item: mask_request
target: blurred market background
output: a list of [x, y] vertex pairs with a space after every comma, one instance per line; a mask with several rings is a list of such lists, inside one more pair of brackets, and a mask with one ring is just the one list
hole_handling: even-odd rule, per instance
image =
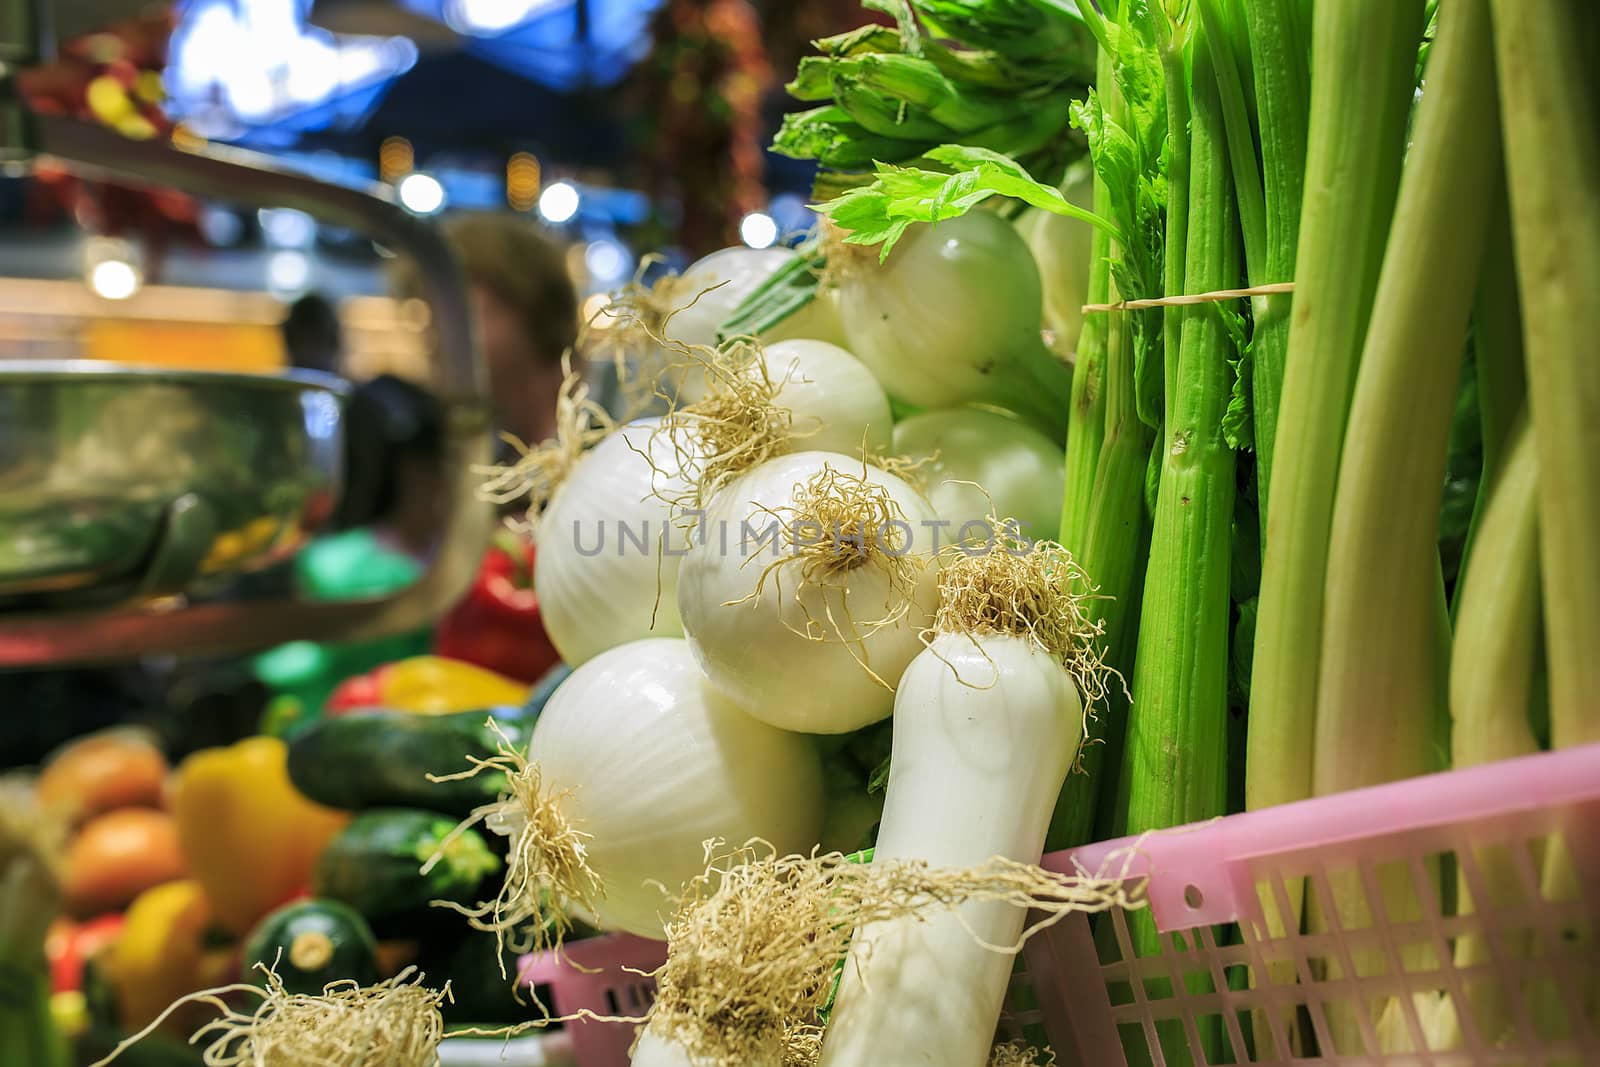
[[[384, 186], [409, 212], [447, 224], [464, 216], [522, 223], [559, 247], [585, 322], [635, 276], [647, 281], [730, 244], [762, 248], [796, 241], [814, 219], [807, 206], [815, 166], [767, 151], [790, 101], [781, 85], [813, 40], [875, 19], [854, 0], [235, 0], [189, 0], [143, 7], [125, 0], [51, 3], [57, 56], [22, 78], [32, 108], [100, 122], [134, 138], [169, 137], [179, 144], [243, 148], [332, 185]], [[332, 368], [356, 383], [381, 381], [370, 409], [413, 430], [426, 407], [391, 383], [430, 382], [425, 308], [399, 297], [393, 255], [364, 235], [321, 224], [299, 210], [255, 210], [174, 190], [124, 188], [81, 178], [42, 159], [26, 174], [0, 178], [0, 359], [80, 359], [258, 373], [319, 364], [290, 354], [296, 337], [338, 345]], [[87, 731], [137, 722], [156, 730], [173, 756], [251, 734], [280, 698], [313, 715], [339, 681], [406, 655], [488, 648], [487, 624], [464, 602], [467, 621], [355, 650], [295, 643], [259, 657], [12, 672], [0, 676], [0, 700], [53, 712], [11, 718], [0, 745], [0, 767], [30, 766]], [[377, 595], [417, 579], [429, 553], [387, 551], [347, 522], [298, 560], [294, 575], [270, 574], [242, 594], [283, 593], [288, 582], [313, 598]], [[542, 669], [554, 655], [518, 647], [509, 655]], [[391, 467], [410, 442], [389, 442], [381, 466]], [[513, 628], [528, 621], [491, 604]]]
[[[55, 16], [65, 58], [35, 92], [139, 136], [154, 105], [177, 125], [174, 136], [266, 152], [284, 166], [339, 184], [387, 183], [408, 209], [426, 216], [491, 211], [518, 213], [543, 224], [566, 246], [569, 271], [584, 298], [629, 280], [647, 253], [660, 255], [652, 270], [680, 269], [699, 255], [732, 242], [764, 247], [805, 230], [812, 167], [766, 151], [787, 106], [777, 72], [792, 69], [812, 38], [857, 26], [868, 17], [854, 0], [320, 0], [186, 0], [129, 23], [126, 0], [76, 0]], [[420, 375], [420, 352], [388, 298], [385, 252], [360, 235], [320, 225], [297, 211], [252, 211], [169, 192], [114, 189], [46, 171], [33, 177], [0, 179], [0, 277], [29, 280], [0, 286], [0, 356], [135, 360], [159, 346], [166, 362], [205, 367], [227, 351], [230, 367], [270, 368], [284, 359], [277, 326], [292, 301], [311, 292], [335, 301], [345, 328], [347, 373]]]
[[[382, 187], [410, 213], [441, 222], [493, 219], [493, 233], [534, 232], [554, 247], [576, 298], [566, 326], [517, 319], [522, 333], [569, 339], [621, 285], [681, 269], [716, 248], [792, 244], [814, 221], [806, 206], [814, 167], [766, 151], [788, 107], [781, 83], [813, 40], [872, 20], [856, 0], [189, 0], [140, 8], [136, 0], [56, 0], [56, 56], [18, 76], [30, 109], [101, 123], [130, 138], [248, 150], [332, 186]], [[336, 897], [317, 852], [346, 817], [309, 806], [286, 775], [286, 741], [354, 709], [383, 708], [384, 726], [406, 737], [416, 716], [458, 713], [479, 729], [486, 708], [508, 724], [534, 714], [566, 672], [544, 633], [531, 587], [532, 547], [506, 528], [484, 554], [476, 578], [452, 611], [424, 629], [366, 643], [294, 641], [253, 654], [0, 669], [0, 728], [0, 799], [16, 819], [0, 827], [0, 843], [29, 834], [34, 809], [75, 813], [59, 840], [63, 914], [51, 922], [45, 894], [0, 896], [0, 922], [44, 938], [53, 1028], [74, 1042], [71, 1062], [88, 1063], [183, 993], [251, 974], [262, 914], [288, 901], [321, 917]], [[334, 519], [296, 556], [243, 576], [218, 599], [379, 597], [417, 581], [437, 552], [440, 426], [426, 308], [404, 297], [403, 264], [365, 235], [330, 227], [297, 210], [256, 210], [171, 189], [119, 187], [81, 177], [42, 158], [22, 172], [0, 171], [0, 360], [75, 360], [268, 374], [306, 367], [342, 374], [354, 390], [344, 418], [346, 484]], [[518, 1021], [533, 1010], [498, 979], [501, 958], [490, 938], [467, 939], [427, 907], [382, 915], [350, 899], [376, 933], [385, 974], [412, 960], [454, 983], [453, 1022]], [[199, 1062], [177, 1039], [192, 1020], [180, 1015], [126, 1061], [179, 1066]], [[0, 941], [0, 981], [33, 983], [32, 956]], [[511, 257], [513, 274], [548, 257], [524, 241]], [[535, 383], [536, 408], [553, 408], [558, 376]], [[397, 817], [433, 827], [439, 814], [404, 810]], [[531, 279], [528, 304], [562, 287]], [[8, 527], [8, 549], [26, 556], [25, 535]], [[533, 1049], [514, 1062], [562, 1062]], [[0, 582], [0, 610], [20, 604]]]

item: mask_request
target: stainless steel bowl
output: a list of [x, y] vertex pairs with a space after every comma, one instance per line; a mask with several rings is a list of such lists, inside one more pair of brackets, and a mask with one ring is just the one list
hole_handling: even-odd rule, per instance
[[341, 409], [346, 386], [336, 378], [303, 372], [275, 376], [151, 369], [94, 362], [19, 362], [0, 362], [0, 606], [90, 606], [197, 590], [289, 556], [328, 518], [339, 495], [343, 461]]

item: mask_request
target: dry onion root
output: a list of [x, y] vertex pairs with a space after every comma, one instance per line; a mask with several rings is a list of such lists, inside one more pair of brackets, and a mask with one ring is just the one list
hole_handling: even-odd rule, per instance
[[835, 452], [808, 451], [779, 456], [736, 478], [716, 494], [704, 516], [703, 531], [680, 565], [677, 603], [686, 634], [711, 684], [751, 715], [782, 729], [826, 735], [854, 731], [890, 715], [896, 683], [909, 662], [922, 651], [921, 632], [933, 621], [938, 583], [920, 542], [937, 519], [926, 499], [900, 478]]
[[1021, 1042], [1013, 1042], [996, 1045], [988, 1067], [1054, 1067], [1056, 1060], [1053, 1051], [1035, 1049]]
[[959, 634], [973, 639], [989, 636], [1015, 636], [1061, 663], [1079, 692], [1086, 736], [1088, 721], [1107, 697], [1113, 679], [1127, 691], [1120, 675], [1104, 662], [1104, 626], [1091, 609], [1090, 602], [1102, 598], [1087, 575], [1063, 546], [1053, 541], [1024, 541], [1015, 520], [988, 516], [991, 540], [980, 553], [959, 545], [947, 547], [939, 574], [939, 606], [933, 628], [924, 636], [932, 649], [932, 638], [940, 634]]
[[[422, 986], [422, 975], [410, 967], [391, 979], [363, 989], [352, 982], [332, 982], [320, 995], [289, 994], [274, 971], [266, 971], [266, 987], [238, 984], [193, 993], [175, 1002], [145, 1029], [126, 1039], [92, 1067], [106, 1067], [133, 1045], [155, 1031], [175, 1010], [188, 1003], [204, 1003], [215, 1007], [220, 1015], [194, 1032], [190, 1044], [204, 1043], [203, 1061], [206, 1067], [432, 1067], [438, 1063], [438, 1047], [445, 1035], [440, 1006], [450, 998], [448, 983], [441, 991]], [[253, 994], [261, 998], [254, 1011], [245, 1014], [221, 999], [229, 993]]]
[[429, 776], [431, 781], [456, 781], [488, 771], [505, 773], [508, 791], [494, 802], [479, 807], [450, 833], [421, 869], [426, 875], [458, 836], [482, 821], [491, 831], [511, 839], [505, 878], [495, 899], [470, 907], [447, 901], [435, 902], [465, 916], [473, 928], [495, 934], [500, 951], [502, 977], [508, 977], [503, 963], [506, 951], [521, 953], [557, 949], [573, 926], [568, 914], [574, 909], [593, 915], [605, 889], [586, 858], [588, 835], [573, 827], [561, 810], [565, 793], [545, 789], [539, 765], [530, 761], [510, 741], [492, 717], [487, 724], [500, 738], [498, 754], [486, 760], [468, 757], [473, 769], [448, 776]]
[[821, 1032], [815, 1021], [832, 994], [834, 976], [860, 925], [948, 911], [975, 900], [1004, 902], [1044, 913], [1014, 944], [985, 946], [998, 953], [1015, 953], [1027, 937], [1073, 913], [1140, 906], [1143, 887], [1118, 877], [1065, 876], [999, 858], [970, 869], [940, 869], [914, 862], [854, 863], [839, 853], [779, 856], [752, 844], [711, 862], [706, 873], [687, 887], [668, 929], [668, 960], [654, 973], [658, 992], [634, 1052], [633, 1067], [785, 1067], [816, 1062]]
[[694, 364], [703, 378], [704, 391], [666, 413], [659, 432], [680, 443], [675, 466], [699, 472], [690, 494], [670, 502], [687, 509], [701, 509], [729, 482], [773, 458], [802, 449], [877, 458], [892, 447], [892, 416], [887, 397], [863, 364], [848, 352], [824, 341], [796, 339], [764, 346], [753, 339], [739, 337], [715, 347], [676, 346], [682, 360]]
[[[762, 570], [751, 593], [729, 605], [759, 602], [770, 579], [775, 596], [784, 597], [783, 578], [793, 580], [788, 593], [798, 618], [783, 620], [790, 631], [810, 641], [842, 641], [858, 655], [858, 662], [884, 688], [893, 691], [893, 685], [875, 673], [866, 658], [864, 642], [877, 631], [900, 625], [915, 608], [917, 587], [929, 560], [912, 553], [905, 511], [883, 483], [868, 479], [864, 465], [860, 475], [826, 465], [806, 481], [794, 486], [791, 503], [776, 508], [758, 507], [758, 512], [777, 522], [780, 558]], [[879, 613], [859, 617], [848, 601], [849, 574], [865, 566], [875, 566], [885, 575], [887, 590]], [[823, 597], [821, 613], [817, 613], [806, 591], [840, 589], [838, 611], [830, 598]]]
[[776, 403], [785, 380], [772, 378], [761, 347], [742, 338], [718, 348], [673, 346], [678, 355], [672, 366], [675, 371], [702, 369], [707, 385], [704, 395], [686, 404], [674, 404], [663, 417], [655, 433], [667, 443], [672, 469], [695, 471], [698, 476], [666, 502], [678, 511], [702, 511], [714, 493], [733, 478], [792, 448], [796, 439], [793, 411]]
[[668, 274], [649, 287], [643, 284], [642, 276], [654, 261], [647, 258], [640, 266], [632, 281], [610, 296], [610, 300], [583, 324], [578, 345], [595, 361], [611, 363], [626, 418], [644, 412], [686, 370], [673, 355], [673, 343], [667, 339], [669, 321], [680, 311], [687, 311], [712, 290], [694, 291], [693, 284], [682, 275]]

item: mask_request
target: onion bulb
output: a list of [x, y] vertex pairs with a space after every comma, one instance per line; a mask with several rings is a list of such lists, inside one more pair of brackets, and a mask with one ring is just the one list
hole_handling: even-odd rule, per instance
[[823, 734], [850, 732], [890, 715], [898, 676], [922, 647], [919, 635], [931, 620], [936, 601], [936, 566], [922, 549], [938, 523], [930, 503], [904, 480], [841, 454], [809, 451], [781, 456], [735, 478], [713, 496], [679, 571], [678, 603], [687, 638], [710, 681], [752, 715], [786, 729]]
[[796, 339], [809, 339], [825, 341], [848, 349], [848, 343], [839, 311], [837, 289], [828, 284], [819, 284], [813, 299], [776, 323], [760, 332], [759, 337], [765, 343]]
[[511, 857], [500, 898], [469, 913], [481, 928], [497, 930], [536, 928], [554, 913], [574, 914], [604, 928], [662, 940], [665, 920], [684, 885], [704, 872], [706, 841], [766, 839], [785, 849], [808, 850], [815, 842], [822, 822], [823, 794], [819, 758], [811, 740], [752, 719], [710, 688], [682, 639], [646, 639], [606, 651], [576, 670], [553, 694], [535, 723], [525, 758], [509, 757], [509, 794], [484, 814], [491, 829], [512, 838]]
[[722, 325], [753, 291], [797, 254], [786, 248], [753, 249], [745, 246], [732, 246], [712, 253], [695, 262], [679, 276], [666, 284], [670, 292], [664, 294], [668, 315], [663, 330], [665, 338], [685, 346], [715, 347]]
[[762, 350], [767, 375], [776, 383], [775, 403], [791, 412], [793, 440], [807, 450], [859, 454], [864, 449], [875, 455], [890, 447], [893, 425], [888, 398], [865, 365], [841, 347], [816, 339], [796, 339], [768, 345]]
[[[1088, 299], [1088, 278], [1092, 252], [1093, 226], [1079, 219], [1040, 209], [1031, 209], [1018, 223], [1037, 265], [1043, 285], [1044, 324], [1054, 333], [1053, 349], [1059, 356], [1070, 358], [1075, 351], [1084, 316], [1083, 307]], [[1086, 165], [1071, 168], [1061, 191], [1069, 202], [1087, 211], [1093, 210], [1093, 170]]]
[[674, 502], [697, 511], [730, 479], [774, 457], [798, 450], [836, 452], [858, 457], [881, 455], [891, 444], [893, 427], [888, 398], [866, 367], [844, 350], [821, 340], [791, 340], [768, 346], [737, 340], [704, 353], [707, 388], [702, 398], [667, 413], [657, 432], [672, 437], [674, 451], [697, 472], [691, 492]]
[[685, 545], [685, 534], [672, 526], [672, 499], [686, 488], [679, 456], [659, 431], [660, 419], [641, 419], [610, 434], [577, 461], [538, 519], [534, 583], [543, 622], [554, 647], [568, 665], [577, 666], [610, 648], [645, 637], [681, 635], [675, 599], [677, 572]]
[[[1095, 651], [1098, 629], [1088, 623], [1082, 602], [1089, 585], [1060, 545], [1008, 545], [980, 556], [954, 555], [941, 574], [937, 634], [906, 670], [896, 693], [889, 781], [872, 864], [919, 860], [935, 867], [976, 867], [996, 859], [1037, 864], [1058, 795], [1083, 739], [1085, 705], [1104, 691]], [[874, 1067], [888, 1063], [986, 1064], [1014, 961], [1011, 955], [993, 948], [1019, 944], [1027, 908], [1007, 901], [973, 900], [948, 913], [867, 923], [857, 930], [824, 1040], [818, 1067]]]
[[1065, 477], [1062, 449], [1024, 421], [998, 411], [964, 407], [919, 413], [906, 418], [895, 426], [892, 451], [896, 456], [921, 463], [917, 470], [926, 494], [941, 519], [949, 521], [953, 533], [970, 523], [981, 525], [986, 534], [990, 515], [1010, 515], [1019, 523], [1021, 535], [1029, 539], [1052, 539], [1059, 524]]
[[881, 265], [876, 251], [835, 241], [828, 252], [829, 269], [838, 289], [839, 310], [851, 352], [868, 365], [890, 395], [922, 408], [943, 408], [974, 401], [991, 403], [1022, 414], [1058, 439], [1063, 437], [1070, 400], [1070, 370], [1045, 347], [1040, 330], [1043, 312], [1040, 275], [1024, 239], [1011, 224], [990, 211], [974, 211], [954, 219], [911, 226]]

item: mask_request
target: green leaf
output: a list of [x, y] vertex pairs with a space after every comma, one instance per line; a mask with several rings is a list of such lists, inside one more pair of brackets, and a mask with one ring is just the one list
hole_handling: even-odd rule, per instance
[[888, 784], [890, 769], [891, 757], [885, 757], [873, 771], [867, 783], [867, 790], [869, 794], [876, 794], [885, 792]]
[[1019, 163], [1003, 154], [968, 146], [944, 145], [929, 151], [924, 158], [930, 162], [960, 169], [953, 173], [880, 163], [873, 185], [845, 193], [814, 208], [848, 232], [847, 243], [881, 246], [884, 259], [909, 225], [918, 222], [932, 223], [959, 216], [994, 196], [1008, 196], [1039, 208], [1076, 218], [1116, 233], [1114, 224], [1067, 201], [1057, 189], [1035, 181]]
[[1236, 451], [1253, 450], [1255, 441], [1254, 434], [1252, 397], [1253, 363], [1250, 345], [1246, 338], [1244, 317], [1221, 303], [1211, 304], [1221, 320], [1238, 357], [1228, 361], [1234, 373], [1229, 402], [1222, 420], [1223, 436], [1228, 445]]

